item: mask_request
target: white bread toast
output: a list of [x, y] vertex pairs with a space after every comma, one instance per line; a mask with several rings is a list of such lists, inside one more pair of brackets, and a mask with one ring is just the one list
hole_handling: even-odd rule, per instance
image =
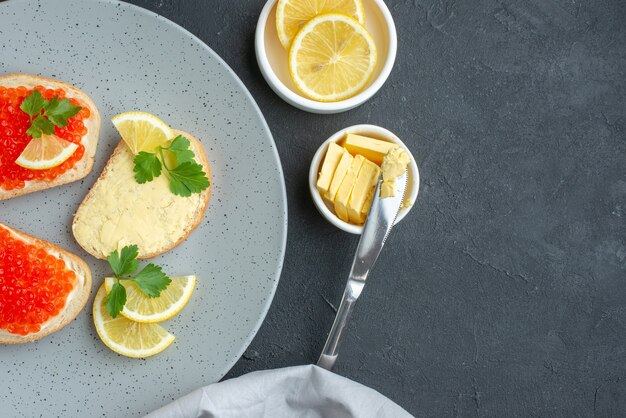
[[36, 180], [26, 181], [24, 187], [20, 189], [6, 190], [0, 186], [0, 200], [8, 199], [14, 197], [76, 181], [84, 177], [90, 172], [93, 165], [99, 134], [101, 120], [99, 113], [94, 103], [84, 92], [69, 84], [60, 81], [27, 74], [11, 74], [0, 77], [0, 86], [13, 88], [21, 86], [31, 88], [40, 85], [50, 89], [62, 89], [66, 94], [66, 98], [75, 98], [84, 106], [88, 108], [90, 112], [89, 118], [82, 120], [88, 132], [82, 137], [81, 142], [85, 149], [84, 155], [72, 168], [53, 180]]
[[[96, 258], [105, 259], [110, 253], [127, 245], [137, 244], [139, 251], [138, 258], [151, 258], [168, 251], [182, 243], [201, 221], [208, 205], [212, 187], [188, 197], [183, 197], [172, 194], [169, 188], [169, 181], [164, 173], [150, 182], [138, 184], [134, 178], [133, 165], [134, 156], [125, 143], [120, 141], [100, 176], [79, 207], [73, 220], [72, 229], [75, 239], [85, 250]], [[196, 162], [202, 165], [209, 181], [211, 180], [210, 166], [201, 143], [190, 134], [180, 131], [174, 131], [174, 135], [182, 135], [189, 139]]]
[[[65, 306], [56, 316], [51, 318], [44, 324], [39, 332], [29, 334], [24, 336], [10, 333], [4, 329], [0, 329], [0, 344], [14, 344], [34, 341], [59, 330], [68, 324], [71, 320], [75, 318], [85, 305], [90, 295], [92, 279], [91, 278], [91, 272], [87, 264], [80, 258], [48, 242], [28, 235], [0, 223], [0, 228], [9, 231], [13, 237], [29, 244], [45, 249], [47, 253], [65, 262], [67, 268], [71, 270], [76, 274], [77, 282], [69, 295]], [[0, 241], [0, 246], [4, 245]]]

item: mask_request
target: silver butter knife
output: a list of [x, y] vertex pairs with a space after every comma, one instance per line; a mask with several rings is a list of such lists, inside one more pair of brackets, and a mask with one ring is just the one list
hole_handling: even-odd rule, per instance
[[407, 171], [396, 179], [395, 196], [382, 199], [378, 196], [383, 177], [379, 178], [366, 222], [359, 242], [346, 287], [332, 327], [317, 365], [326, 369], [331, 370], [338, 356], [338, 348], [345, 331], [346, 326], [356, 301], [359, 297], [365, 285], [367, 277], [374, 265], [392, 228], [401, 205], [403, 201], [407, 185]]

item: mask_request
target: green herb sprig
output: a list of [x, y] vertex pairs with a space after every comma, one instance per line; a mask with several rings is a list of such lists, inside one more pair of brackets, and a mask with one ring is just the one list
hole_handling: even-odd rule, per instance
[[118, 254], [117, 250], [110, 254], [107, 259], [116, 279], [116, 283], [112, 287], [105, 300], [105, 306], [108, 313], [114, 318], [122, 311], [127, 299], [125, 287], [119, 282], [123, 280], [131, 281], [147, 296], [152, 298], [159, 297], [161, 292], [167, 288], [172, 280], [162, 271], [161, 267], [151, 264], [147, 265], [138, 273], [134, 277], [130, 276], [136, 272], [139, 266], [137, 258], [138, 254], [138, 249], [137, 245], [124, 246]]
[[83, 107], [72, 104], [70, 100], [66, 98], [59, 100], [58, 94], [49, 100], [45, 99], [38, 90], [33, 90], [23, 101], [19, 107], [22, 111], [28, 114], [31, 122], [26, 134], [34, 138], [38, 138], [45, 134], [49, 135], [54, 134], [54, 127], [64, 127], [68, 125], [68, 119], [76, 115]]
[[[173, 194], [185, 197], [187, 197], [194, 193], [199, 193], [206, 189], [211, 185], [202, 166], [195, 161], [193, 151], [189, 149], [190, 145], [190, 141], [182, 135], [178, 135], [171, 142], [169, 146], [159, 146], [154, 153], [142, 151], [137, 154], [134, 159], [134, 172], [137, 183], [142, 184], [152, 181], [155, 178], [159, 177], [164, 169], [170, 181], [170, 189]], [[166, 160], [166, 153], [172, 156], [170, 160], [171, 167]]]

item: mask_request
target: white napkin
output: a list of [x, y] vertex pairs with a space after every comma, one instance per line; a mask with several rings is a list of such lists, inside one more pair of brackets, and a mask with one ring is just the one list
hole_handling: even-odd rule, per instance
[[195, 418], [264, 417], [278, 418], [285, 417], [331, 417], [335, 418], [368, 417], [386, 417], [395, 418], [412, 417], [404, 409], [374, 390], [328, 371], [313, 365], [306, 365], [273, 370], [255, 372], [201, 388], [148, 415], [147, 418]]

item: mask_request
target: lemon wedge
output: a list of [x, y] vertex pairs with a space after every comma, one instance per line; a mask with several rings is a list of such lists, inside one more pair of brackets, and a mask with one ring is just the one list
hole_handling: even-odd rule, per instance
[[32, 138], [15, 162], [18, 166], [33, 170], [41, 170], [53, 168], [61, 164], [71, 157], [78, 148], [77, 144], [65, 140], [55, 135], [42, 135], [40, 138]]
[[279, 39], [284, 48], [288, 49], [299, 30], [311, 19], [321, 14], [328, 13], [341, 13], [356, 19], [359, 23], [364, 24], [365, 20], [364, 8], [361, 0], [279, 0], [276, 9], [276, 26]]
[[298, 33], [293, 42], [289, 54], [289, 70], [296, 87], [304, 94], [314, 100], [325, 102], [332, 102], [346, 99], [355, 95], [365, 87], [375, 70], [377, 59], [377, 53], [374, 41], [366, 29], [357, 21], [345, 15], [333, 13], [318, 16], [309, 21]]
[[153, 152], [159, 146], [168, 144], [173, 137], [173, 133], [169, 126], [157, 117], [147, 112], [138, 112], [133, 111], [119, 114], [113, 117], [112, 121], [124, 141], [133, 153], [137, 154], [142, 151]]
[[[125, 287], [126, 291], [127, 299], [121, 314], [130, 320], [142, 323], [150, 323], [161, 322], [171, 318], [181, 311], [183, 307], [187, 304], [195, 288], [196, 277], [192, 275], [189, 276], [171, 277], [171, 282], [165, 290], [161, 291], [160, 296], [156, 298], [150, 298], [138, 289], [134, 283], [123, 280], [119, 282]], [[116, 280], [110, 277], [105, 279], [104, 284], [107, 294], [109, 293]]]
[[175, 339], [173, 335], [169, 333], [162, 327], [156, 324], [148, 324], [135, 322], [128, 319], [122, 315], [112, 318], [106, 310], [105, 305], [106, 290], [104, 285], [102, 285], [96, 295], [93, 306], [93, 318], [96, 330], [99, 336], [105, 345], [115, 352], [128, 357], [143, 358], [151, 356], [159, 353], [166, 349]]

